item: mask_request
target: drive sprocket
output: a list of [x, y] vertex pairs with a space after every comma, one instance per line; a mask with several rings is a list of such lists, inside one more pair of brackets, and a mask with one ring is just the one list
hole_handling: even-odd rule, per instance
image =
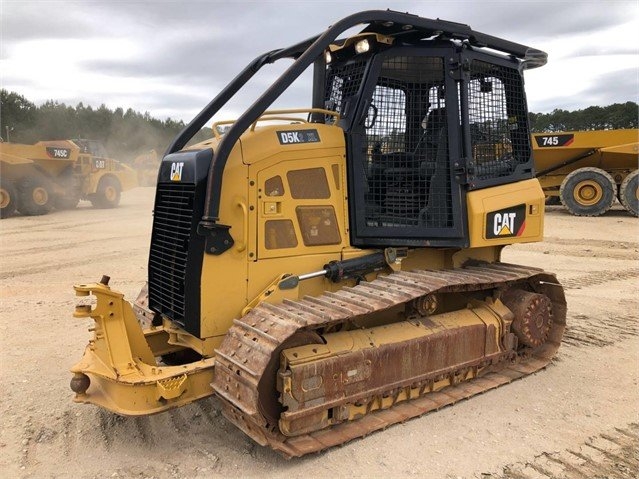
[[503, 302], [514, 314], [515, 318], [512, 325], [512, 330], [522, 344], [535, 348], [542, 345], [547, 339], [552, 326], [553, 321], [552, 302], [547, 296], [514, 288], [507, 291], [501, 298]]

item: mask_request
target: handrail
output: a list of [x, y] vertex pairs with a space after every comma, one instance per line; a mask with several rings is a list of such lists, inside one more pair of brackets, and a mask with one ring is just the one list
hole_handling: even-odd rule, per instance
[[263, 121], [269, 121], [278, 119], [281, 120], [294, 120], [309, 123], [309, 119], [291, 118], [278, 115], [304, 113], [312, 114], [317, 113], [335, 117], [335, 121], [339, 120], [340, 114], [335, 111], [317, 108], [302, 108], [300, 109], [286, 109], [265, 111], [250, 127], [250, 131], [254, 131], [258, 122]]
[[215, 138], [220, 139], [223, 135], [219, 133], [217, 127], [223, 125], [232, 124], [236, 121], [234, 120], [224, 120], [222, 121], [214, 122], [211, 128]]
[[237, 241], [236, 250], [239, 252], [246, 250], [248, 241], [248, 227], [249, 229], [248, 222], [249, 224], [248, 212], [246, 204], [241, 200], [237, 200], [235, 204], [242, 210], [243, 218], [243, 228], [242, 237], [241, 241]]
[[281, 116], [262, 116], [253, 123], [248, 131], [253, 132], [257, 126], [258, 122], [273, 121], [284, 121], [286, 120], [291, 122], [289, 124], [309, 123], [308, 119], [300, 118], [296, 118]]
[[[299, 109], [292, 109], [270, 110], [264, 112], [250, 127], [250, 131], [254, 131], [258, 122], [262, 121], [283, 120], [289, 120], [297, 122], [310, 123], [308, 119], [287, 117], [278, 115], [302, 113], [306, 113], [310, 114], [317, 113], [335, 117], [335, 121], [340, 120], [340, 114], [332, 110], [329, 110], [317, 108], [301, 108]], [[236, 120], [224, 120], [222, 121], [214, 122], [212, 126], [213, 133], [216, 138], [220, 139], [223, 135], [219, 133], [217, 127], [224, 125], [235, 123]]]

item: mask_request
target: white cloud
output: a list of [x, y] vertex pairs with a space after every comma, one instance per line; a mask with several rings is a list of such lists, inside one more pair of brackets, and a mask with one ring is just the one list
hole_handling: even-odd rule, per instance
[[[73, 104], [80, 102], [97, 106], [103, 103], [112, 108], [119, 106], [144, 111], [161, 118], [169, 116], [187, 121], [250, 61], [261, 52], [289, 45], [318, 33], [343, 16], [364, 9], [388, 7], [388, 1], [252, 2], [191, 1], [187, 2], [110, 1], [70, 2], [24, 0], [19, 2], [0, 0], [1, 15], [0, 62], [0, 82], [2, 87], [15, 91], [38, 103], [51, 99]], [[547, 111], [557, 108], [585, 108], [594, 100], [584, 94], [598, 88], [597, 102], [636, 101], [636, 85], [626, 79], [617, 85], [609, 73], [637, 66], [639, 10], [635, 2], [502, 2], [480, 1], [394, 1], [392, 9], [470, 24], [474, 29], [547, 51], [550, 59], [548, 66], [527, 73], [528, 98], [533, 111]], [[239, 115], [274, 79], [275, 73], [283, 69], [279, 66], [270, 67], [246, 88], [219, 116], [225, 118]], [[286, 93], [277, 105], [307, 106], [311, 87], [308, 75]]]
[[588, 107], [595, 104], [592, 98], [583, 94], [588, 91], [600, 91], [597, 100], [609, 103], [631, 101], [637, 101], [639, 83], [635, 83], [634, 90], [621, 82], [616, 82], [612, 73], [624, 71], [634, 67], [639, 74], [639, 37], [637, 21], [635, 17], [620, 25], [596, 31], [586, 31], [574, 34], [568, 40], [564, 38], [559, 39], [549, 38], [540, 42], [537, 47], [549, 53], [549, 60], [547, 65], [539, 69], [530, 71], [525, 74], [530, 111], [547, 112], [557, 108], [571, 109]]
[[130, 91], [132, 85], [127, 84], [126, 78], [117, 78], [107, 77], [99, 72], [84, 69], [80, 67], [81, 62], [98, 56], [102, 58], [120, 58], [134, 55], [142, 49], [129, 39], [108, 39], [92, 38], [82, 41], [67, 39], [39, 39], [20, 42], [8, 49], [8, 57], [0, 62], [0, 67], [4, 71], [3, 86], [9, 89], [15, 89], [28, 96], [31, 100], [38, 101], [54, 98], [62, 101], [76, 97], [78, 89], [88, 86], [87, 91], [107, 91], [114, 94]]

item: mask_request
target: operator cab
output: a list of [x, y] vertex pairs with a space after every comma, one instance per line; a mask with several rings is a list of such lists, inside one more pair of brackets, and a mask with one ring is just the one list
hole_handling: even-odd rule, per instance
[[364, 33], [329, 46], [325, 55], [325, 78], [316, 75], [315, 98], [323, 91], [324, 107], [340, 113], [339, 125], [346, 131], [352, 242], [355, 246], [407, 245], [412, 246], [468, 246], [465, 194], [469, 190], [532, 178], [531, 150], [529, 145], [526, 102], [519, 60], [493, 52], [479, 51], [466, 42], [438, 37], [409, 41], [376, 33]]
[[[527, 109], [522, 76], [523, 70], [543, 66], [548, 56], [542, 51], [472, 30], [468, 25], [387, 10], [361, 12], [339, 21], [321, 34], [286, 48], [271, 51], [257, 57], [206, 106], [175, 139], [167, 150], [166, 156], [177, 152], [265, 65], [287, 57], [295, 61], [229, 128], [217, 147], [206, 178], [206, 199], [197, 230], [212, 245], [208, 250], [220, 255], [226, 250], [217, 243], [232, 244], [227, 225], [219, 223], [221, 189], [225, 165], [234, 146], [241, 136], [308, 67], [314, 64], [313, 109], [331, 108], [340, 113], [339, 124], [345, 132], [348, 164], [350, 235], [353, 246], [438, 246], [465, 247], [470, 244], [466, 214], [466, 193], [471, 190], [515, 182], [534, 177], [527, 124]], [[358, 25], [366, 25], [359, 35], [341, 40], [337, 36]], [[313, 121], [324, 122], [323, 115], [314, 114]]]

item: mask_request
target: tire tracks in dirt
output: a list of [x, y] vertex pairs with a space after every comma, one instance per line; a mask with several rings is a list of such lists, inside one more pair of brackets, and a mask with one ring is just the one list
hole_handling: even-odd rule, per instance
[[619, 479], [635, 479], [639, 474], [639, 424], [631, 423], [626, 426], [588, 438], [578, 449], [566, 449], [562, 451], [543, 452], [529, 461], [515, 463], [504, 466], [500, 472], [494, 473], [482, 473], [479, 477], [483, 479], [581, 479], [596, 478]]
[[105, 220], [101, 219], [86, 221], [79, 223], [75, 220], [70, 219], [69, 221], [62, 222], [56, 221], [38, 222], [31, 224], [23, 222], [19, 223], [19, 228], [13, 229], [10, 228], [15, 225], [10, 223], [6, 226], [3, 222], [5, 229], [2, 234], [3, 236], [13, 236], [22, 234], [29, 237], [35, 233], [47, 233], [53, 231], [62, 231], [72, 229], [78, 229], [81, 227], [103, 224]]
[[612, 248], [618, 248], [631, 250], [635, 248], [639, 248], [639, 242], [625, 241], [596, 240], [590, 239], [586, 240], [578, 239], [567, 239], [556, 237], [544, 237], [543, 243], [538, 243], [541, 245], [546, 244], [550, 244], [566, 246], [575, 246], [579, 248], [583, 248], [586, 246], [598, 247], [607, 249]]
[[[57, 220], [53, 219], [50, 221], [29, 223], [24, 221], [16, 224], [12, 224], [9, 218], [9, 224], [6, 224], [7, 220], [3, 220], [3, 237], [22, 235], [30, 237], [37, 233], [50, 234], [53, 232], [58, 232], [70, 230], [77, 230], [82, 233], [88, 227], [92, 227], [98, 225], [104, 225], [106, 230], [111, 228], [111, 220], [105, 217], [95, 217], [92, 219], [79, 222], [77, 219]], [[120, 215], [119, 221], [127, 220], [135, 216], [133, 213], [126, 215]], [[142, 218], [135, 217], [138, 221]], [[149, 233], [150, 231], [150, 223], [149, 225]], [[15, 219], [21, 219], [20, 217]]]
[[[33, 274], [45, 273], [53, 271], [60, 271], [61, 265], [57, 259], [52, 262], [35, 266], [32, 265], [21, 268], [17, 268], [12, 270], [3, 269], [0, 273], [0, 280], [11, 278], [18, 276], [22, 277]], [[108, 263], [111, 260], [126, 258], [134, 258], [139, 259], [142, 252], [146, 250], [146, 246], [138, 248], [130, 249], [123, 251], [117, 251], [109, 253], [102, 253], [95, 258]], [[87, 259], [80, 259], [73, 261], [66, 261], [62, 267], [66, 268], [87, 265]]]
[[138, 449], [151, 450], [155, 444], [152, 439], [153, 434], [148, 425], [148, 418], [128, 418], [97, 409], [92, 413], [85, 414], [70, 408], [65, 410], [60, 419], [47, 421], [43, 418], [37, 420], [31, 417], [24, 429], [22, 442], [25, 446], [21, 463], [23, 470], [32, 471], [37, 470], [40, 463], [40, 458], [52, 453], [61, 454], [66, 458], [71, 459], [88, 453], [95, 454], [100, 451], [111, 452], [116, 444], [123, 445], [135, 442]]
[[[571, 314], [569, 309], [566, 328], [562, 342], [565, 346], [582, 347], [586, 346], [599, 347], [605, 347], [629, 338], [639, 337], [639, 322], [636, 314], [631, 314], [598, 316], [591, 316], [584, 314]], [[565, 290], [572, 290], [604, 285], [608, 283], [633, 279], [639, 277], [639, 268], [634, 267], [629, 269], [619, 270], [609, 270], [590, 272], [584, 275], [566, 279], [559, 279]]]
[[599, 317], [592, 317], [581, 314], [573, 316], [569, 315], [567, 321], [567, 325], [562, 342], [565, 346], [572, 347], [605, 347], [626, 340], [626, 339], [639, 337], [639, 323], [635, 315], [629, 315], [609, 316], [605, 318]]
[[21, 469], [29, 476], [34, 474], [38, 477], [39, 466], [44, 463], [41, 459], [53, 454], [61, 455], [69, 460], [76, 457], [103, 453], [108, 454], [119, 454], [134, 448], [137, 454], [150, 454], [158, 445], [170, 449], [184, 446], [185, 438], [204, 435], [217, 430], [224, 430], [225, 419], [221, 416], [218, 402], [204, 399], [192, 405], [151, 416], [129, 417], [121, 416], [103, 409], [93, 408], [78, 409], [77, 405], [71, 403], [59, 417], [52, 418], [28, 416], [23, 423], [21, 439], [22, 451], [20, 463]]
[[592, 286], [598, 286], [608, 282], [628, 280], [639, 277], [639, 268], [637, 267], [620, 270], [607, 270], [590, 272], [584, 275], [566, 279], [559, 279], [565, 289], [579, 289]]
[[11, 249], [9, 252], [5, 247], [4, 261], [10, 260], [13, 256], [20, 257], [26, 254], [31, 255], [42, 253], [52, 253], [58, 251], [72, 251], [77, 248], [93, 244], [97, 244], [100, 246], [104, 246], [104, 244], [115, 244], [114, 242], [122, 241], [124, 239], [129, 239], [138, 238], [142, 241], [146, 241], [147, 238], [137, 235], [116, 235], [118, 236], [103, 237], [85, 240], [80, 240], [74, 239], [73, 244], [66, 242], [50, 245], [49, 243], [45, 246], [35, 246], [29, 245], [23, 248]]
[[553, 256], [563, 256], [585, 258], [599, 258], [625, 260], [639, 259], [639, 242], [625, 241], [595, 240], [591, 239], [583, 240], [563, 239], [555, 237], [545, 237], [543, 242], [526, 244], [526, 249], [539, 252]]

